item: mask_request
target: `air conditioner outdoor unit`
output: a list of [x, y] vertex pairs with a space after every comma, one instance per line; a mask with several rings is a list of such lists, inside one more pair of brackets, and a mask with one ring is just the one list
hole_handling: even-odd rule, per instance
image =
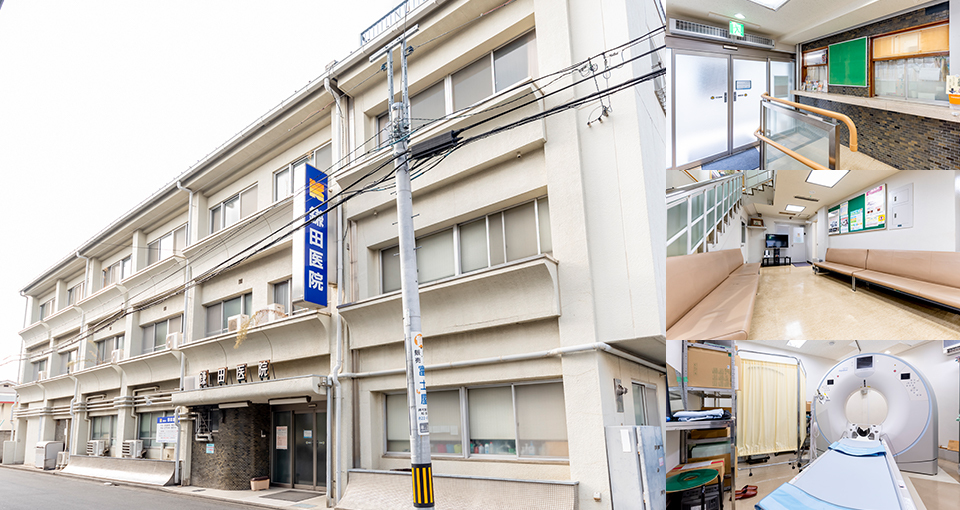
[[57, 458], [56, 469], [61, 469], [65, 467], [69, 463], [70, 455], [70, 451], [63, 451], [58, 453]]
[[143, 446], [143, 440], [128, 440], [123, 442], [122, 453], [122, 457], [127, 458], [140, 458], [144, 451]]
[[107, 444], [105, 440], [92, 440], [87, 442], [86, 453], [89, 456], [104, 456], [108, 453], [108, 448]]
[[122, 358], [122, 350], [120, 349], [116, 349], [111, 352], [111, 363], [114, 364], [118, 363]]
[[175, 332], [167, 335], [166, 338], [166, 348], [169, 350], [173, 350], [178, 349], [181, 343], [182, 339], [182, 332]]
[[266, 321], [271, 322], [278, 320], [286, 316], [284, 306], [280, 304], [276, 303], [272, 303], [267, 306]]
[[235, 315], [228, 318], [228, 332], [235, 332], [239, 330], [246, 322], [250, 317], [246, 315], [241, 314], [239, 315]]
[[948, 355], [952, 355], [960, 353], [960, 340], [943, 340], [943, 352]]

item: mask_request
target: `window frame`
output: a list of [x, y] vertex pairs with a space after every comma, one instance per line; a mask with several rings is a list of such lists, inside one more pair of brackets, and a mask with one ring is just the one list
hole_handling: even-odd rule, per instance
[[[243, 202], [242, 198], [245, 194], [258, 187], [259, 182], [255, 182], [236, 193], [229, 196], [212, 207], [208, 208], [208, 221], [209, 235], [213, 235], [240, 223], [246, 218], [254, 215], [259, 212], [259, 208], [246, 216], [243, 215]], [[234, 200], [234, 198], [237, 202], [237, 206], [239, 216], [236, 222], [226, 225], [227, 218], [223, 208], [225, 204]], [[220, 226], [215, 229], [213, 217], [215, 210], [219, 212], [219, 216]]]
[[[178, 252], [182, 252], [188, 245], [186, 241], [187, 237], [187, 223], [184, 223], [156, 239], [147, 245], [148, 254], [147, 257], [148, 266], [154, 264], [172, 256], [177, 255]], [[168, 256], [163, 256], [162, 247], [162, 241], [171, 237], [171, 250]], [[183, 230], [184, 246], [177, 246], [176, 241], [176, 235], [179, 230]], [[151, 262], [152, 255], [156, 249], [157, 259]]]
[[223, 304], [228, 301], [239, 299], [241, 308], [240, 315], [247, 315], [252, 317], [252, 313], [246, 310], [246, 296], [250, 295], [250, 305], [253, 309], [253, 294], [252, 290], [231, 297], [212, 302], [203, 306], [204, 310], [204, 337], [209, 338], [221, 335], [227, 333], [228, 326], [223, 327], [217, 332], [210, 332], [208, 321], [209, 315], [208, 308], [215, 306], [220, 306], [220, 318], [221, 324], [225, 324], [225, 320], [229, 319], [229, 317], [224, 317], [223, 312]]
[[[119, 283], [124, 279], [132, 275], [132, 255], [129, 255], [119, 260], [118, 260], [111, 264], [106, 268], [101, 270], [102, 282], [102, 288]], [[114, 271], [118, 271], [118, 276], [115, 281], [113, 277]], [[130, 274], [126, 274], [128, 267]]]
[[[453, 226], [447, 227], [416, 236], [415, 241], [444, 232], [453, 229], [453, 240], [454, 274], [450, 276], [428, 281], [418, 282], [422, 285], [467, 275], [497, 267], [501, 267], [553, 252], [552, 247], [549, 252], [543, 252], [541, 225], [540, 200], [546, 200], [549, 209], [549, 195], [542, 195], [487, 214], [457, 223]], [[536, 229], [536, 238], [537, 254], [510, 260], [507, 258], [506, 224], [501, 215], [501, 223], [503, 251], [503, 262], [496, 264], [492, 264], [492, 257], [490, 237], [490, 217], [534, 203], [534, 221]], [[462, 259], [460, 245], [460, 228], [464, 225], [470, 224], [481, 220], [485, 221], [487, 260], [487, 266], [463, 272], [461, 265]], [[384, 290], [384, 252], [397, 248], [400, 244], [393, 244], [378, 250], [379, 272], [379, 279], [378, 288], [380, 295], [401, 290], [400, 289]]]
[[[109, 415], [95, 416], [90, 416], [91, 422], [89, 429], [88, 440], [93, 441], [93, 436], [95, 429], [94, 420], [98, 420], [98, 423], [102, 425], [102, 418], [110, 418], [110, 433], [108, 442], [108, 446], [112, 448], [116, 446], [116, 440], [118, 416], [117, 414], [107, 414]], [[102, 426], [100, 428], [102, 435]]]
[[[172, 333], [169, 327], [169, 321], [179, 318], [180, 320], [180, 329], [177, 331], [172, 331], [183, 333], [183, 318], [184, 314], [180, 313], [155, 322], [140, 326], [141, 330], [141, 355], [155, 353], [166, 349], [165, 341], [165, 337]], [[164, 343], [158, 345], [156, 338], [156, 325], [166, 323], [167, 332], [164, 336]], [[147, 351], [143, 349], [145, 332], [149, 327], [154, 337], [153, 346], [151, 350]]]
[[84, 282], [80, 282], [67, 290], [67, 300], [68, 306], [74, 306], [78, 302], [83, 300]]
[[[547, 379], [532, 381], [519, 381], [499, 383], [432, 388], [429, 392], [437, 392], [459, 390], [461, 453], [441, 453], [431, 452], [431, 458], [456, 459], [468, 460], [472, 459], [528, 462], [532, 460], [547, 463], [569, 463], [569, 454], [565, 457], [529, 455], [521, 455], [519, 446], [520, 440], [516, 388], [522, 386], [557, 384], [563, 385], [563, 379]], [[469, 451], [469, 446], [471, 439], [469, 408], [469, 390], [511, 387], [515, 454], [475, 454]], [[381, 405], [382, 417], [382, 457], [408, 456], [409, 452], [389, 451], [388, 428], [388, 417], [387, 397], [393, 395], [406, 395], [406, 391], [400, 390], [382, 392]], [[564, 414], [568, 403], [564, 399]], [[569, 430], [566, 437], [569, 448]]]
[[52, 297], [39, 305], [38, 312], [38, 321], [42, 321], [48, 318], [55, 313], [55, 304], [56, 298]]
[[[137, 440], [140, 440], [144, 442], [144, 448], [159, 449], [165, 448], [164, 443], [156, 443], [156, 423], [155, 419], [159, 417], [166, 417], [173, 416], [174, 410], [151, 410], [153, 411], [148, 411], [137, 413]], [[148, 439], [141, 437], [143, 419], [144, 415], [150, 415], [151, 418], [149, 430], [153, 431], [152, 436]]]
[[904, 72], [906, 73], [906, 60], [928, 58], [947, 57], [949, 66], [949, 51], [929, 52], [923, 52], [899, 55], [894, 57], [874, 58], [874, 45], [877, 40], [899, 35], [923, 31], [945, 25], [949, 27], [950, 19], [918, 25], [868, 37], [868, 97], [872, 98], [876, 97], [886, 100], [897, 100], [930, 105], [947, 105], [949, 100], [936, 99], [932, 100], [908, 97], [909, 88], [906, 74], [902, 78], [905, 84], [904, 96], [898, 96], [876, 95], [876, 62], [887, 62], [904, 61]]
[[[122, 349], [122, 344], [125, 334], [121, 334], [114, 336], [105, 338], [94, 342], [94, 366], [105, 364], [110, 362], [110, 357], [114, 350]], [[104, 355], [102, 359], [100, 356], [100, 346], [109, 347], [108, 342], [112, 342], [113, 348], [104, 349]]]

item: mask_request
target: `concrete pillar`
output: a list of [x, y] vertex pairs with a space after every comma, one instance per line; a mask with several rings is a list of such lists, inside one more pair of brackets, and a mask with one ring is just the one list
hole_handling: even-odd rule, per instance
[[141, 230], [136, 230], [132, 236], [132, 270], [134, 274], [148, 266], [149, 254], [147, 249], [146, 234]]
[[[82, 455], [86, 454], [86, 446], [90, 436], [90, 418], [87, 412], [75, 414], [75, 423], [73, 427], [72, 449], [70, 454], [77, 454]], [[83, 394], [81, 394], [79, 402], [83, 401]]]
[[125, 317], [125, 332], [122, 349], [123, 351], [122, 359], [127, 359], [142, 354], [142, 331], [139, 324], [139, 312], [133, 312]]
[[190, 244], [195, 243], [207, 236], [209, 231], [208, 199], [203, 193], [195, 192], [193, 199], [193, 212], [190, 217], [190, 236]]
[[137, 439], [138, 427], [137, 419], [133, 405], [133, 390], [125, 384], [121, 384], [119, 400], [125, 401], [122, 406], [118, 406], [116, 438], [116, 442], [115, 446], [111, 448], [111, 456], [116, 457], [122, 457], [122, 447], [125, 440]]
[[62, 310], [68, 306], [67, 295], [67, 288], [66, 283], [63, 279], [58, 279], [56, 283], [55, 292], [55, 296], [56, 304], [55, 308], [54, 313], [58, 311]]
[[100, 260], [95, 258], [91, 258], [88, 269], [87, 280], [89, 284], [89, 291], [86, 292], [87, 297], [95, 293], [103, 288], [102, 268], [102, 264]]
[[36, 317], [38, 317], [37, 312], [38, 306], [37, 301], [35, 297], [31, 295], [26, 295], [25, 311], [23, 329], [29, 326], [35, 322]]

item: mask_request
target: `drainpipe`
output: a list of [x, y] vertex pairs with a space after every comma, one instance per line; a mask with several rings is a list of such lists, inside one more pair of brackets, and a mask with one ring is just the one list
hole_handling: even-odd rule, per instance
[[[342, 492], [341, 468], [342, 408], [342, 393], [339, 375], [343, 365], [343, 338], [342, 319], [339, 314], [339, 306], [342, 302], [343, 247], [342, 224], [342, 207], [337, 207], [337, 234], [340, 238], [337, 244], [338, 248], [336, 273], [337, 279], [336, 306], [334, 312], [336, 331], [337, 355], [336, 364], [333, 368], [330, 377], [334, 391], [336, 424], [335, 423], [336, 436], [334, 445], [335, 451], [335, 478], [336, 490], [332, 493], [335, 497], [333, 503], [339, 502]], [[341, 104], [341, 96], [336, 87], [331, 84], [331, 80], [328, 76], [324, 81], [324, 87], [334, 98], [336, 105], [337, 127], [337, 138], [336, 153], [332, 156], [338, 168], [340, 160], [343, 156], [343, 120]], [[328, 487], [327, 491], [330, 495], [329, 485], [331, 481], [329, 468], [331, 463], [329, 459], [330, 445], [328, 440]], [[328, 396], [328, 421], [329, 417], [329, 394]], [[329, 425], [327, 431], [329, 437]]]
[[[75, 383], [75, 393], [74, 398], [71, 402], [71, 419], [70, 423], [71, 429], [69, 433], [71, 438], [75, 436], [79, 438], [78, 434], [76, 434], [78, 425], [75, 417], [74, 404], [79, 401], [79, 381], [76, 377], [71, 376]], [[88, 280], [89, 274], [90, 258], [81, 254], [79, 249], [76, 254], [78, 258], [83, 258], [85, 262], [83, 292], [77, 299], [78, 302], [88, 294], [89, 284]], [[86, 330], [85, 325], [85, 310], [81, 307], [80, 325], [81, 339]], [[85, 349], [81, 345], [78, 349], [78, 354], [82, 350], [86, 353]], [[84, 356], [84, 360], [80, 361], [79, 356], [77, 362], [85, 362], [87, 356]], [[76, 450], [76, 445], [71, 443], [72, 448]]]
[[[188, 192], [188, 214], [185, 239], [185, 243], [188, 247], [191, 243], [191, 238], [194, 191], [181, 185], [181, 181], [177, 180], [176, 185], [179, 190]], [[180, 420], [176, 408], [174, 414], [176, 418], [177, 427], [178, 431], [175, 446], [175, 474], [174, 483], [181, 483], [180, 462], [180, 455], [181, 429]], [[185, 259], [185, 278], [184, 301], [184, 307], [182, 323], [182, 328], [186, 331], [188, 307], [188, 291], [186, 287], [190, 280], [191, 276], [191, 271], [189, 260]], [[180, 352], [180, 379], [179, 386], [181, 392], [184, 388], [185, 364], [185, 356], [182, 350]], [[181, 344], [185, 339], [181, 337]]]
[[74, 434], [74, 429], [76, 428], [75, 405], [79, 399], [79, 379], [71, 374], [69, 377], [75, 382], [75, 388], [74, 395], [71, 401], [70, 408], [70, 412], [71, 422], [70, 420], [71, 429], [68, 434], [69, 440], [69, 448], [67, 450], [69, 453], [71, 449], [76, 450], [76, 446], [73, 440]]

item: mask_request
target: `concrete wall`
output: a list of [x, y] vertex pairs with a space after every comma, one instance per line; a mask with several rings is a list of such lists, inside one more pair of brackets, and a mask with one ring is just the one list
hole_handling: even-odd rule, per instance
[[190, 443], [192, 460], [191, 473], [191, 483], [197, 486], [225, 490], [248, 490], [251, 477], [270, 476], [270, 435], [271, 421], [270, 406], [254, 404], [247, 408], [221, 410], [221, 420], [218, 432], [214, 433], [214, 454], [207, 453], [206, 442], [194, 441]]
[[[819, 246], [823, 259], [827, 247], [931, 251], [955, 251], [957, 247], [957, 214], [958, 204], [956, 187], [957, 171], [903, 171], [890, 176], [839, 201], [825, 206], [818, 211], [818, 227], [822, 236]], [[891, 229], [889, 220], [885, 230], [826, 236], [826, 210], [862, 193], [884, 182], [887, 187], [887, 212], [889, 216], [892, 192], [907, 184], [913, 183], [914, 227], [905, 229]]]

